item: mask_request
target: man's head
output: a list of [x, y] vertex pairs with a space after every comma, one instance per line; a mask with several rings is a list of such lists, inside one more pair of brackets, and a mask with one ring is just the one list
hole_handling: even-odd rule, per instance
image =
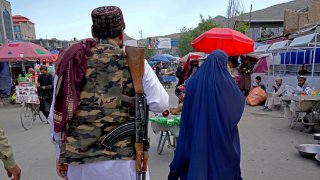
[[260, 84], [261, 80], [261, 78], [262, 77], [258, 76], [255, 78], [255, 82], [258, 84]]
[[281, 78], [277, 78], [275, 81], [277, 86], [281, 86], [283, 81]]
[[185, 92], [185, 88], [182, 84], [181, 86], [177, 87], [175, 91], [175, 95], [178, 97], [179, 101], [183, 101]]
[[30, 74], [34, 75], [35, 74], [35, 70], [33, 68], [29, 68], [28, 70], [28, 74]]
[[303, 86], [305, 83], [307, 79], [304, 77], [300, 76], [299, 78], [298, 76], [298, 85], [299, 87], [303, 87]]
[[47, 74], [47, 66], [41, 66], [40, 69], [41, 74]]
[[110, 39], [114, 40], [121, 48], [123, 45], [125, 24], [122, 12], [120, 8], [115, 6], [102, 6], [104, 7], [99, 7], [93, 10], [91, 14], [93, 24], [92, 25], [92, 34], [94, 38], [101, 39]]

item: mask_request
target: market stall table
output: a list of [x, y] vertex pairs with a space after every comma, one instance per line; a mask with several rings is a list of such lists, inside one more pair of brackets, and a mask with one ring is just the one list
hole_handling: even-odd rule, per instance
[[[320, 96], [283, 96], [282, 99], [284, 106], [287, 107], [291, 106], [291, 110], [292, 108], [294, 109], [297, 116], [296, 117], [291, 119], [290, 128], [294, 128], [298, 122], [300, 122], [304, 125], [305, 131], [305, 132], [310, 133], [312, 132], [315, 125], [319, 125], [320, 123]], [[293, 102], [294, 104], [291, 103]]]
[[[180, 119], [181, 118], [174, 118], [174, 116], [170, 116], [176, 120], [171, 119], [172, 123], [171, 124], [167, 122], [168, 119], [161, 116], [157, 116], [159, 117], [151, 118], [150, 119], [151, 123], [151, 127], [154, 133], [160, 136], [159, 139], [157, 149], [158, 154], [161, 154], [163, 150], [165, 143], [168, 142], [168, 148], [175, 150], [177, 142], [179, 136], [179, 132], [180, 126], [179, 127]], [[163, 123], [159, 122], [162, 121], [165, 123]], [[159, 120], [158, 118], [160, 118], [160, 121]], [[179, 122], [176, 121], [178, 120]], [[172, 141], [171, 139], [172, 137]]]

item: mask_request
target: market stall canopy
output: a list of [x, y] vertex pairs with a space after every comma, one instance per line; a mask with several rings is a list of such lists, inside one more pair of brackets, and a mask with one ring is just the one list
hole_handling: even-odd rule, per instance
[[290, 41], [288, 40], [284, 40], [286, 41], [282, 41], [274, 43], [273, 43], [269, 49], [267, 50], [271, 52], [277, 51], [286, 50], [290, 43]]
[[320, 35], [316, 33], [312, 33], [314, 34], [311, 34], [295, 38], [290, 45], [290, 47], [305, 47], [314, 46], [316, 41], [317, 45], [320, 44]]
[[53, 59], [52, 55], [49, 51], [42, 47], [36, 44], [29, 42], [13, 42], [5, 44], [0, 48], [0, 61], [3, 62], [25, 61], [34, 61], [38, 59], [48, 59], [52, 60]]
[[251, 54], [247, 54], [247, 56], [252, 57], [257, 59], [261, 59], [261, 58], [270, 56], [270, 54], [268, 53], [249, 53]]
[[198, 52], [193, 52], [189, 53], [184, 56], [179, 60], [182, 62], [187, 62], [188, 58], [190, 58], [190, 60], [199, 59], [197, 58], [201, 58], [206, 55], [204, 54], [206, 53]]
[[150, 58], [150, 61], [157, 62], [162, 62], [166, 63], [171, 62], [171, 59], [173, 59], [165, 55], [157, 54], [159, 55], [156, 55]]
[[266, 53], [271, 45], [272, 44], [266, 44], [268, 45], [264, 45], [257, 47], [257, 49], [253, 52], [256, 53]]
[[222, 50], [228, 54], [230, 56], [236, 56], [250, 53], [254, 51], [254, 41], [242, 33], [228, 28], [214, 28], [202, 34], [198, 37], [192, 41], [192, 46], [195, 50], [206, 53], [211, 54], [213, 50]]
[[256, 42], [254, 42], [254, 47], [256, 50], [259, 46], [263, 46], [264, 44]]
[[169, 54], [161, 54], [161, 55], [166, 57], [171, 61], [175, 61], [176, 59], [177, 58]]

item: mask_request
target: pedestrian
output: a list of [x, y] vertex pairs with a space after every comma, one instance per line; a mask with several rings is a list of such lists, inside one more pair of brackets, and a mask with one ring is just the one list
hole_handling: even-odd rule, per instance
[[0, 158], [2, 161], [4, 165], [4, 167], [7, 173], [8, 177], [12, 179], [13, 180], [19, 180], [21, 176], [21, 171], [20, 167], [16, 164], [12, 150], [11, 146], [8, 143], [7, 137], [6, 137], [3, 129], [0, 125]]
[[280, 106], [281, 102], [281, 98], [286, 92], [286, 87], [284, 83], [283, 82], [282, 78], [276, 78], [275, 82], [277, 83], [271, 87], [273, 87], [273, 92], [268, 93], [268, 97], [266, 101], [265, 106], [263, 110], [268, 111], [272, 111], [272, 107], [275, 106]]
[[263, 84], [262, 80], [260, 76], [258, 76], [255, 78], [256, 86], [257, 87], [259, 87], [265, 91], [266, 91], [266, 87], [264, 83]]
[[199, 60], [197, 59], [195, 59], [191, 61], [190, 64], [190, 71], [189, 69], [187, 77], [189, 78], [193, 75], [195, 74], [199, 67]]
[[[135, 109], [120, 100], [122, 95], [134, 97], [135, 93], [133, 87], [132, 80], [127, 61], [123, 48], [125, 24], [121, 9], [115, 6], [103, 6], [93, 10], [91, 15], [93, 24], [92, 27], [92, 34], [95, 39], [88, 39], [73, 45], [64, 51], [58, 58], [57, 77], [55, 93], [54, 108], [51, 109], [49, 120], [51, 127], [51, 139], [54, 143], [57, 157], [56, 169], [59, 176], [71, 180], [136, 180], [134, 141], [134, 137], [129, 137], [117, 142], [112, 150], [106, 149], [100, 142], [100, 138], [115, 128], [130, 121], [135, 112], [129, 109]], [[148, 105], [150, 110], [156, 112], [163, 112], [168, 108], [169, 102], [169, 96], [146, 61], [144, 62], [144, 73], [142, 82]], [[148, 173], [146, 178], [149, 179]]]
[[227, 69], [227, 63], [228, 57], [223, 51], [217, 50], [207, 57], [203, 64], [199, 68], [198, 73], [195, 74], [188, 80], [181, 118], [179, 139], [173, 161], [170, 165], [170, 171], [168, 180], [201, 180], [238, 180], [242, 179], [240, 169], [240, 143], [237, 125], [243, 113], [245, 102], [243, 96]]
[[40, 111], [44, 114], [47, 119], [49, 114], [51, 103], [52, 103], [53, 93], [53, 77], [52, 75], [48, 73], [47, 68], [46, 66], [41, 66], [40, 69], [41, 73], [39, 76], [37, 81], [38, 81], [39, 90], [38, 92], [40, 100]]
[[247, 96], [251, 88], [251, 77], [253, 66], [249, 61], [250, 60], [246, 57], [242, 57], [244, 58], [243, 62], [240, 66], [239, 71], [241, 75], [240, 84], [240, 88], [242, 92], [243, 92], [245, 96]]
[[185, 93], [185, 87], [186, 86], [182, 85], [178, 87], [177, 87], [175, 91], [175, 94], [178, 98], [178, 106], [175, 108], [170, 108], [169, 111], [172, 115], [180, 115], [180, 114], [182, 110], [183, 104]]
[[183, 68], [183, 62], [180, 62], [176, 71], [176, 76], [178, 79], [178, 85], [177, 83], [176, 88], [183, 84], [184, 82], [183, 73], [184, 75]]
[[161, 63], [157, 63], [155, 66], [155, 73], [158, 78], [161, 79], [161, 72], [162, 74], [161, 69]]

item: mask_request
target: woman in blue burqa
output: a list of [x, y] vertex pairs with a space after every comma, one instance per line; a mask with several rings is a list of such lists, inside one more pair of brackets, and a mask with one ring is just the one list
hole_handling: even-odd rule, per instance
[[173, 161], [170, 166], [170, 171], [168, 180], [176, 180], [180, 178], [182, 180], [241, 180], [240, 161], [240, 143], [238, 129], [237, 125], [241, 118], [244, 108], [245, 101], [243, 96], [227, 69], [227, 63], [228, 57], [223, 51], [217, 50], [207, 57], [205, 61], [196, 73], [188, 80], [183, 108], [181, 118], [180, 132], [177, 147]]

